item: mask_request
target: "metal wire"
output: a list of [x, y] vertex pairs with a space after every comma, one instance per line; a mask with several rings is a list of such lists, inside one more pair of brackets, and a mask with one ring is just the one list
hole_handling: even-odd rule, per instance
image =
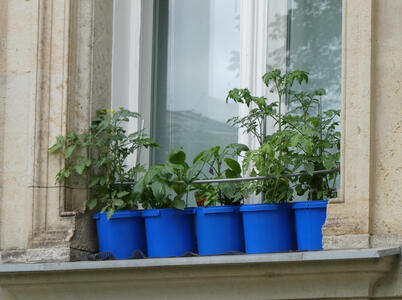
[[[274, 179], [278, 177], [274, 176], [270, 175], [270, 176], [247, 177], [234, 178], [216, 179], [209, 179], [195, 180], [188, 184], [199, 184], [216, 183], [239, 182], [248, 181], [261, 180]], [[283, 174], [279, 176], [280, 178], [297, 177], [309, 175], [305, 172], [298, 172], [300, 173]], [[340, 168], [335, 168], [331, 170], [322, 170], [314, 171], [313, 174], [322, 174], [335, 173], [340, 171]], [[132, 185], [136, 183], [134, 182], [117, 182], [114, 184], [119, 185]], [[175, 184], [183, 184], [186, 182], [182, 181], [176, 181], [172, 183]]]

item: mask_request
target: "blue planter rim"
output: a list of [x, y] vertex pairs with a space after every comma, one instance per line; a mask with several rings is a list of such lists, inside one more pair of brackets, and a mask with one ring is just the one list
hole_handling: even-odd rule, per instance
[[216, 206], [202, 207], [198, 207], [196, 212], [198, 213], [196, 214], [205, 214], [203, 215], [210, 214], [215, 214], [228, 213], [232, 213], [239, 210], [239, 206], [227, 205], [223, 206]]
[[315, 208], [323, 208], [327, 207], [328, 201], [329, 200], [314, 200], [312, 201], [303, 201], [294, 203], [292, 206], [293, 209], [298, 209]]
[[[110, 219], [131, 218], [132, 217], [139, 217], [142, 215], [142, 211], [140, 210], [125, 210], [123, 211], [115, 211], [113, 215], [112, 215]], [[101, 218], [102, 217], [106, 218], [107, 216], [107, 212], [103, 212], [102, 214], [98, 212], [93, 215], [93, 219], [97, 220]]]
[[159, 216], [162, 214], [194, 214], [194, 212], [196, 208], [194, 207], [188, 207], [183, 210], [181, 210], [174, 208], [154, 209], [149, 209], [143, 210], [142, 215], [144, 217], [154, 217]]
[[246, 204], [241, 206], [240, 209], [241, 212], [245, 212], [264, 211], [271, 211], [281, 209], [289, 209], [291, 204], [289, 203], [270, 203], [266, 204]]

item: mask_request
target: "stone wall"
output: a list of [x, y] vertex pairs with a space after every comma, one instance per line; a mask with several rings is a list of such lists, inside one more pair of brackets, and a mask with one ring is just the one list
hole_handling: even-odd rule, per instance
[[113, 0], [96, 1], [92, 0], [32, 0], [28, 1], [1, 1], [0, 6], [0, 121], [0, 245], [2, 262], [68, 261], [96, 250], [95, 230], [89, 216], [85, 214], [85, 202], [89, 195], [84, 182], [73, 179], [62, 186], [55, 184], [55, 175], [64, 162], [61, 158], [48, 153], [47, 148], [55, 142], [55, 137], [71, 130], [82, 130], [88, 127], [91, 116], [98, 107], [109, 107]]
[[402, 103], [401, 99], [402, 63], [402, 53], [400, 49], [402, 42], [402, 20], [392, 14], [402, 11], [402, 2], [397, 0], [381, 1], [356, 0], [344, 2], [343, 67], [342, 146], [342, 164], [341, 187], [338, 199], [333, 199], [328, 208], [328, 216], [324, 231], [324, 244], [326, 249], [339, 248], [354, 248], [402, 245], [402, 226], [400, 222], [402, 214], [402, 194], [398, 187], [402, 173]]
[[[382, 1], [355, 0], [351, 1], [345, 0], [344, 4], [343, 65], [343, 101], [342, 178], [340, 199], [333, 199], [328, 207], [328, 218], [323, 230], [325, 249], [384, 247], [402, 244], [402, 193], [399, 188], [402, 178], [402, 55], [402, 21], [399, 16], [402, 12], [402, 2], [398, 0]], [[402, 297], [402, 269], [400, 261], [389, 276], [381, 280], [374, 288], [374, 295], [379, 298]]]
[[[98, 107], [109, 107], [113, 0], [9, 0], [0, 2], [0, 243], [1, 263], [55, 261], [68, 261], [85, 257], [87, 253], [96, 250], [95, 232], [89, 215], [85, 213], [85, 202], [89, 195], [82, 181], [73, 178], [63, 186], [55, 185], [55, 175], [64, 162], [62, 158], [48, 154], [47, 149], [55, 141], [55, 137], [71, 130], [82, 130], [88, 127], [92, 115]], [[402, 0], [344, 0], [343, 15], [342, 136], [341, 188], [338, 199], [332, 199], [328, 207], [328, 217], [323, 232], [324, 248], [364, 248], [402, 245], [402, 194], [399, 189], [402, 173], [402, 8]], [[393, 272], [374, 287], [374, 295], [379, 298], [402, 297], [402, 267], [396, 263]]]

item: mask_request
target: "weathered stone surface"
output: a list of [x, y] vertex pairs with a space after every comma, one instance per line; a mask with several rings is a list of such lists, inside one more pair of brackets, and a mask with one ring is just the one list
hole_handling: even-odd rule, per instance
[[[112, 30], [112, 0], [42, 0], [16, 1], [0, 1], [0, 245], [1, 263], [24, 263], [50, 261], [65, 261], [85, 258], [88, 253], [96, 250], [94, 224], [90, 216], [84, 214], [89, 193], [81, 179], [73, 178], [64, 186], [55, 185], [54, 177], [64, 162], [62, 158], [48, 154], [47, 149], [55, 140], [56, 136], [71, 130], [81, 131], [87, 129], [96, 108], [109, 107]], [[338, 197], [328, 205], [328, 218], [323, 230], [323, 241], [325, 249], [344, 248], [364, 248], [402, 244], [402, 195], [399, 187], [402, 176], [402, 36], [402, 0], [344, 0], [343, 42], [342, 151], [341, 189]], [[379, 299], [402, 297], [402, 269], [399, 261], [390, 274], [383, 278], [374, 288], [373, 293]], [[225, 287], [241, 294], [252, 286], [261, 291], [268, 286], [267, 272], [264, 268], [254, 281], [239, 278], [220, 281], [213, 288], [216, 294], [223, 293]], [[0, 288], [0, 299], [14, 299], [14, 293]], [[58, 294], [59, 284], [49, 289], [43, 285], [39, 291]], [[148, 26], [149, 33], [142, 40], [152, 45], [151, 30], [152, 26]], [[328, 278], [313, 277], [309, 278], [324, 283]], [[362, 288], [354, 278], [350, 279], [356, 289]], [[85, 294], [87, 286], [77, 286], [77, 290]], [[184, 298], [195, 289], [189, 288], [183, 292]], [[307, 272], [288, 265], [290, 271]], [[150, 93], [150, 86], [138, 85]], [[25, 295], [29, 295], [29, 290], [17, 290]], [[335, 297], [325, 292], [321, 297]], [[150, 5], [151, 1], [144, 1], [143, 5]], [[304, 289], [299, 285], [300, 296]], [[273, 291], [266, 289], [267, 295]]]
[[[34, 0], [30, 1], [0, 1], [0, 184], [0, 249], [4, 263], [21, 261], [70, 260], [71, 250], [66, 251], [74, 244], [75, 251], [96, 252], [96, 240], [91, 217], [75, 217], [76, 212], [85, 212], [85, 202], [89, 196], [84, 182], [73, 179], [64, 187], [55, 183], [55, 176], [64, 163], [60, 156], [48, 154], [47, 148], [55, 142], [56, 135], [62, 135], [71, 130], [79, 131], [88, 128], [90, 120], [96, 108], [107, 107], [110, 96], [110, 69], [112, 36], [111, 31], [112, 1], [76, 0], [61, 0], [56, 1]], [[99, 45], [97, 55], [93, 54], [94, 45]], [[93, 22], [96, 14], [97, 22]], [[84, 227], [82, 221], [86, 219]]]
[[402, 2], [395, 0], [389, 1], [377, 1], [375, 6], [377, 18], [375, 26], [376, 31], [375, 42], [375, 77], [374, 84], [375, 100], [374, 104], [375, 108], [373, 116], [375, 124], [374, 133], [375, 156], [374, 161], [374, 180], [375, 190], [372, 215], [372, 245], [402, 245], [402, 191], [400, 187], [402, 180], [402, 69], [402, 22], [401, 18], [391, 17], [394, 12], [402, 12]]
[[[372, 130], [372, 120], [371, 116], [373, 96], [372, 90], [373, 74], [372, 70], [373, 56], [373, 42], [372, 38], [374, 18], [373, 0], [358, 0], [356, 1], [344, 1], [343, 14], [343, 58], [342, 81], [342, 137], [341, 160], [341, 186], [336, 203], [330, 203], [327, 212], [327, 221], [323, 229], [323, 235], [332, 237], [331, 247], [343, 247], [341, 241], [335, 243], [336, 237], [344, 235], [370, 235], [370, 225], [369, 221], [371, 202], [373, 196], [372, 189]], [[327, 248], [330, 245], [323, 245]]]
[[[402, 65], [402, 20], [394, 16], [396, 12], [402, 12], [402, 2], [397, 0], [389, 1], [344, 1], [344, 12], [346, 16], [344, 39], [344, 77], [343, 136], [342, 169], [344, 180], [342, 181], [343, 199], [338, 199], [328, 206], [328, 218], [323, 231], [324, 235], [323, 242], [326, 249], [340, 248], [402, 245], [402, 195], [400, 188], [402, 173], [402, 105], [401, 97]], [[402, 297], [402, 271], [400, 263], [394, 266], [393, 272], [381, 281], [374, 289], [377, 298]]]
[[379, 250], [374, 249], [359, 251], [325, 251], [313, 253], [286, 253], [270, 254], [176, 258], [121, 261], [87, 262], [29, 265], [5, 265], [0, 267], [0, 286], [20, 299], [41, 300], [44, 294], [50, 299], [69, 299], [73, 298], [90, 299], [172, 299], [234, 299], [367, 299], [372, 296], [372, 289], [375, 284], [392, 266], [400, 249]]
[[33, 249], [19, 250], [3, 250], [0, 254], [1, 254], [0, 259], [1, 264], [17, 264], [26, 263], [24, 264], [33, 263], [54, 262], [65, 261], [69, 261], [70, 257], [70, 253], [71, 249], [67, 246], [63, 247], [59, 246], [57, 247], [37, 248]]

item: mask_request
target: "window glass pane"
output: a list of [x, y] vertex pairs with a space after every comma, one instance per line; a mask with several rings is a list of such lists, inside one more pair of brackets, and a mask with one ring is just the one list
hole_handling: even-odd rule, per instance
[[340, 109], [341, 85], [342, 33], [342, 0], [288, 0], [288, 57], [287, 66], [288, 70], [301, 70], [309, 72], [309, 89], [325, 88], [327, 95], [322, 98], [323, 110], [332, 109]]
[[[312, 0], [288, 0], [287, 49], [288, 49], [287, 58], [287, 68], [289, 71], [296, 70], [301, 70], [309, 72], [309, 80], [308, 89], [311, 90], [322, 88], [327, 92], [321, 99], [322, 111], [341, 108], [341, 83], [342, 39], [342, 0], [324, 0], [320, 1]], [[307, 200], [307, 193], [301, 197], [294, 195], [294, 200]], [[334, 186], [339, 187], [339, 178]]]
[[157, 38], [155, 48], [155, 69], [153, 115], [153, 137], [162, 146], [153, 152], [153, 163], [161, 163], [165, 161], [168, 153], [174, 147], [182, 146], [191, 160], [200, 151], [216, 145], [225, 145], [237, 141], [237, 130], [226, 124], [227, 119], [238, 114], [238, 107], [235, 103], [225, 104], [225, 97], [231, 88], [239, 86], [240, 31], [239, 2], [234, 0], [159, 0], [157, 14]]

